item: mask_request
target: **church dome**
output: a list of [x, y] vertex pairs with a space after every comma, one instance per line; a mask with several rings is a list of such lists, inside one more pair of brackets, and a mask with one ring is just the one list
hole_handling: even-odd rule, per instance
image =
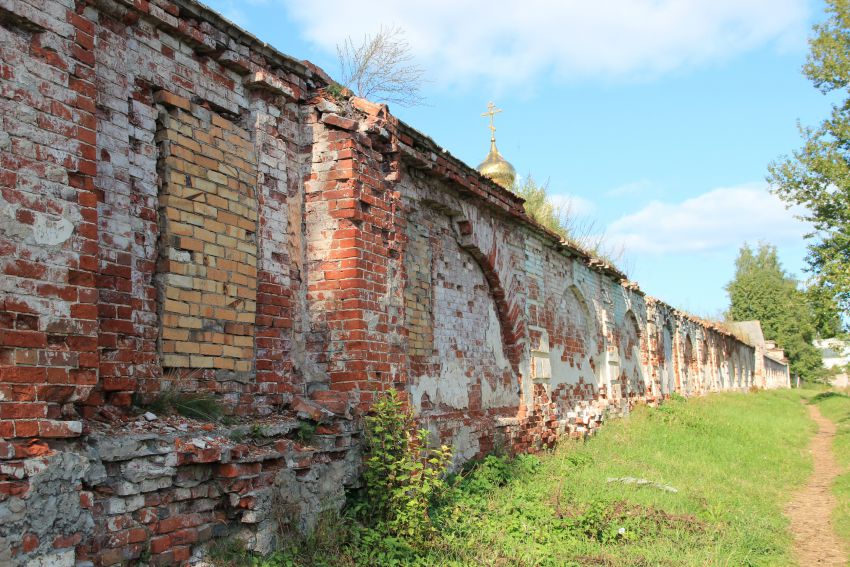
[[512, 187], [516, 178], [516, 172], [514, 167], [506, 160], [501, 155], [498, 150], [494, 139], [492, 139], [490, 151], [485, 160], [477, 168], [482, 175], [489, 178], [502, 187], [508, 189]]
[[490, 122], [489, 128], [491, 131], [491, 143], [490, 150], [486, 158], [477, 168], [480, 174], [490, 179], [505, 189], [511, 189], [516, 178], [516, 172], [513, 166], [501, 156], [496, 146], [495, 133], [496, 128], [493, 123], [493, 119], [496, 113], [501, 112], [491, 101], [488, 105], [488, 111], [481, 116], [489, 116]]

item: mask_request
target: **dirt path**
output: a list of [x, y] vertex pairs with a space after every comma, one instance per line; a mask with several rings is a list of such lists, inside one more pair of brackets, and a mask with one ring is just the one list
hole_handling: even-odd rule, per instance
[[837, 502], [831, 490], [834, 479], [840, 474], [841, 470], [832, 452], [832, 442], [836, 432], [836, 426], [822, 415], [815, 405], [808, 405], [810, 417], [818, 424], [818, 430], [810, 446], [814, 462], [814, 471], [807, 483], [796, 495], [785, 511], [790, 520], [795, 542], [794, 549], [795, 557], [801, 567], [818, 566], [837, 566], [844, 567], [847, 563], [847, 554], [842, 542], [834, 532], [832, 520], [832, 514]]

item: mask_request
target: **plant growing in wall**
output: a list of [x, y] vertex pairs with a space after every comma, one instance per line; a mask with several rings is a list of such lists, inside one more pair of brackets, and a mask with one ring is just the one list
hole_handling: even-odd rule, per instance
[[444, 445], [438, 448], [429, 448], [429, 433], [427, 429], [418, 429], [412, 412], [401, 399], [395, 390], [391, 390], [373, 404], [371, 415], [366, 418], [366, 452], [364, 477], [366, 501], [356, 507], [365, 520], [387, 534], [406, 537], [416, 542], [430, 538], [435, 531], [428, 512], [433, 500], [447, 487], [444, 480], [451, 457], [451, 449]]
[[366, 34], [361, 44], [356, 45], [351, 38], [347, 38], [343, 43], [337, 46], [337, 50], [343, 85], [353, 91], [360, 97], [382, 101], [403, 106], [415, 106], [425, 103], [421, 91], [424, 80], [424, 69], [415, 63], [410, 46], [404, 38], [404, 30], [395, 26], [381, 26], [375, 34]]

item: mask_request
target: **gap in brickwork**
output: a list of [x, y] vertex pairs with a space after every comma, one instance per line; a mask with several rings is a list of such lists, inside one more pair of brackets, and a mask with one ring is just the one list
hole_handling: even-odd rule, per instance
[[33, 35], [44, 31], [43, 27], [31, 20], [4, 8], [0, 6], [0, 25], [13, 33], [23, 36], [29, 39]]

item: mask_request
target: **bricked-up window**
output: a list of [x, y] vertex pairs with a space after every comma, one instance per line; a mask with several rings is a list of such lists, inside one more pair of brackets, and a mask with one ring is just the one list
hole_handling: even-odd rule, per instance
[[411, 223], [408, 247], [408, 252], [405, 258], [405, 268], [408, 276], [404, 294], [408, 320], [407, 324], [409, 341], [408, 352], [416, 365], [426, 358], [432, 356], [434, 349], [434, 330], [432, 296], [432, 250], [425, 228]]
[[256, 242], [257, 208], [255, 189], [257, 176], [253, 146], [246, 131], [220, 116], [183, 99], [169, 97], [162, 102], [168, 104], [167, 112], [160, 112], [157, 136], [159, 151], [161, 241], [158, 277], [160, 306], [162, 366], [170, 368], [210, 368], [224, 371], [247, 372], [252, 368], [257, 279], [257, 246]]

